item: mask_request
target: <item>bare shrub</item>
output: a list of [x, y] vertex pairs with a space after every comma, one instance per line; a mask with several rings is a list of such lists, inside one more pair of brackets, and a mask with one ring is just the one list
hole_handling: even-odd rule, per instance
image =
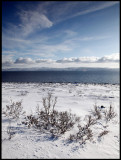
[[94, 110], [92, 110], [92, 113], [96, 118], [98, 120], [102, 118], [101, 112], [97, 105], [95, 103], [94, 108]]
[[36, 118], [32, 115], [28, 116], [27, 115], [28, 122], [26, 123], [28, 126], [29, 129], [31, 126], [37, 126], [38, 122], [38, 118]]
[[114, 110], [114, 109], [110, 104], [109, 110], [105, 110], [104, 113], [106, 121], [110, 121], [112, 119], [117, 116], [117, 115]]
[[9, 137], [8, 139], [10, 140], [13, 136], [13, 135], [16, 133], [12, 131], [11, 123], [14, 118], [14, 120], [18, 120], [18, 119], [20, 115], [26, 113], [22, 111], [23, 109], [22, 105], [22, 101], [14, 102], [13, 103], [11, 99], [11, 104], [10, 105], [6, 105], [6, 110], [4, 111], [3, 112], [4, 115], [8, 118], [9, 122], [8, 126], [7, 127], [7, 133]]
[[[55, 120], [55, 116], [54, 115], [58, 113], [54, 111], [56, 110], [54, 109], [57, 102], [57, 97], [53, 98], [51, 93], [48, 93], [48, 97], [46, 97], [42, 99], [43, 101], [44, 112], [40, 112], [42, 115], [41, 118], [45, 118], [44, 119], [46, 123], [47, 121], [48, 125], [52, 123], [53, 124]], [[44, 113], [43, 115], [42, 113]]]
[[79, 119], [76, 117], [76, 115], [66, 111], [62, 112], [59, 112], [58, 117], [58, 118], [55, 124], [56, 128], [56, 130], [57, 130], [59, 134], [63, 134], [67, 131], [70, 130]]
[[25, 122], [28, 127], [33, 126], [40, 129], [41, 131], [48, 130], [52, 135], [53, 136], [60, 136], [60, 135], [65, 133], [66, 131], [71, 129], [74, 125], [75, 123], [80, 121], [80, 118], [70, 112], [65, 111], [61, 112], [55, 110], [55, 106], [57, 102], [57, 97], [53, 97], [51, 93], [48, 93], [48, 96], [42, 99], [43, 103], [43, 108], [45, 109], [39, 109], [39, 106], [37, 106], [37, 116], [32, 116], [34, 115], [27, 116], [27, 123]]
[[92, 131], [89, 127], [88, 128], [86, 124], [83, 128], [81, 125], [78, 125], [78, 128], [79, 130], [77, 134], [77, 140], [81, 140], [81, 144], [83, 144], [87, 141], [85, 140], [91, 140], [92, 136], [93, 136]]
[[9, 140], [15, 135], [15, 131], [14, 133], [11, 126], [11, 121], [9, 121], [9, 125], [7, 127], [8, 140]]
[[11, 104], [10, 105], [6, 105], [6, 109], [3, 113], [4, 115], [10, 119], [15, 119], [19, 118], [20, 115], [26, 113], [22, 111], [23, 109], [22, 105], [22, 101], [14, 102], [13, 103], [11, 99]]
[[87, 115], [85, 118], [87, 122], [86, 126], [89, 127], [92, 125], [93, 125], [98, 121], [94, 118], [92, 118], [92, 115]]
[[63, 112], [59, 112], [55, 110], [53, 112], [48, 115], [47, 114], [45, 111], [41, 110], [41, 112], [40, 110], [38, 116], [31, 116], [33, 115], [27, 116], [27, 123], [25, 122], [28, 127], [31, 128], [29, 127], [33, 126], [41, 130], [42, 131], [46, 130], [51, 131], [49, 132], [53, 135], [51, 136], [61, 136], [59, 135], [64, 134], [67, 130], [71, 129], [74, 125], [74, 124], [80, 119], [75, 116], [75, 115], [70, 113], [70, 112], [65, 111]]
[[[80, 122], [80, 117], [78, 117], [70, 112], [66, 111], [58, 112], [60, 111], [55, 110], [55, 108], [57, 101], [57, 97], [53, 97], [51, 93], [48, 93], [48, 96], [43, 98], [42, 100], [43, 108], [40, 109], [38, 105], [37, 107], [37, 111], [36, 109], [37, 115], [30, 115], [26, 117], [26, 122], [23, 124], [26, 124], [30, 129], [30, 127], [34, 127], [38, 129], [42, 132], [46, 132], [46, 131], [50, 133], [52, 137], [56, 137], [60, 136], [71, 129], [72, 129], [75, 124]], [[78, 132], [75, 134], [70, 134], [69, 139], [71, 141], [78, 141], [81, 145], [86, 143], [87, 140], [90, 140], [90, 142], [93, 138], [93, 133], [90, 127], [96, 124], [99, 119], [100, 121], [104, 113], [107, 120], [111, 119], [116, 116], [116, 115], [112, 107], [110, 106], [109, 110], [101, 113], [101, 108], [100, 108], [96, 105], [94, 105], [94, 110], [92, 110], [92, 115], [88, 115], [85, 117], [86, 121], [86, 123], [84, 126], [80, 125], [76, 126], [78, 127]], [[102, 137], [102, 136], [107, 134], [110, 131], [104, 131], [100, 133], [98, 137]]]
[[86, 125], [82, 127], [82, 125], [78, 125], [78, 128], [79, 130], [75, 135], [73, 134], [74, 135], [70, 134], [69, 139], [71, 141], [80, 141], [78, 142], [82, 145], [85, 144], [87, 140], [92, 140], [93, 135], [92, 130], [87, 126], [89, 125]]
[[105, 130], [101, 132], [98, 137], [101, 137], [109, 133], [109, 131]]
[[70, 134], [69, 139], [67, 140], [72, 141], [76, 140], [76, 135], [72, 134]]

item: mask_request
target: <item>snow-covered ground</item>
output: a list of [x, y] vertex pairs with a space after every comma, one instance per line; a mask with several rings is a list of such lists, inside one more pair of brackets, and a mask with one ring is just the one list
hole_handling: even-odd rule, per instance
[[[9, 140], [7, 130], [8, 122], [8, 118], [2, 113], [2, 158], [30, 158], [35, 159], [52, 158], [113, 158], [119, 158], [119, 85], [103, 84], [87, 84], [55, 83], [2, 83], [2, 109], [4, 112], [6, 105], [10, 104], [10, 100], [16, 102], [22, 100], [23, 111], [25, 111], [27, 115], [31, 114], [35, 114], [37, 105], [39, 105], [42, 109], [43, 105], [42, 102], [42, 98], [47, 96], [48, 92], [51, 93], [55, 98], [57, 95], [57, 103], [55, 109], [59, 111], [67, 111], [71, 110], [71, 113], [74, 113], [78, 116], [80, 116], [83, 122], [85, 115], [89, 115], [95, 104], [99, 106], [103, 105], [106, 109], [109, 108], [110, 104], [114, 107], [115, 112], [118, 113], [116, 117], [107, 123], [104, 122], [98, 123], [92, 127], [93, 134], [93, 138], [91, 141], [87, 141], [85, 145], [81, 146], [79, 142], [69, 142], [68, 140], [70, 133], [75, 133], [77, 129], [76, 126], [57, 139], [52, 139], [48, 133], [42, 133], [38, 130], [33, 128], [28, 129], [25, 125], [20, 123], [23, 117], [17, 122], [12, 122], [12, 126], [15, 132], [14, 136]], [[110, 132], [100, 138], [97, 135], [104, 130], [104, 126], [107, 125], [106, 129]], [[104, 125], [100, 125], [103, 123]]]

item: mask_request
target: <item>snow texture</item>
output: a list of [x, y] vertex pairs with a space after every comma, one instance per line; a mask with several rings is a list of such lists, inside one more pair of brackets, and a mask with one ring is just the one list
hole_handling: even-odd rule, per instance
[[[61, 111], [67, 111], [71, 110], [71, 113], [75, 113], [76, 115], [81, 117], [81, 121], [85, 123], [84, 119], [86, 115], [89, 115], [95, 104], [100, 107], [104, 106], [107, 110], [111, 104], [117, 114], [117, 116], [107, 123], [104, 120], [98, 121], [98, 123], [92, 126], [93, 138], [91, 141], [87, 141], [85, 145], [81, 145], [78, 141], [70, 142], [68, 139], [70, 134], [77, 133], [77, 128], [76, 124], [70, 131], [68, 131], [64, 134], [58, 138], [53, 139], [49, 133], [41, 133], [40, 130], [33, 128], [28, 129], [28, 127], [21, 123], [24, 118], [24, 115], [21, 115], [19, 119], [11, 122], [11, 129], [13, 133], [12, 137], [9, 141], [7, 130], [9, 122], [8, 118], [2, 113], [2, 158], [16, 159], [19, 158], [27, 159], [29, 158], [34, 159], [57, 158], [55, 159], [62, 158], [98, 158], [96, 159], [103, 158], [119, 158], [119, 85], [105, 84], [86, 84], [56, 83], [2, 83], [2, 111], [4, 111], [7, 105], [9, 105], [11, 100], [15, 102], [22, 100], [23, 111], [26, 111], [25, 115], [35, 114], [37, 105], [41, 108], [43, 107], [42, 98], [47, 96], [48, 93], [52, 93], [53, 96], [57, 98], [56, 110]], [[101, 137], [97, 136], [106, 129], [109, 133]]]

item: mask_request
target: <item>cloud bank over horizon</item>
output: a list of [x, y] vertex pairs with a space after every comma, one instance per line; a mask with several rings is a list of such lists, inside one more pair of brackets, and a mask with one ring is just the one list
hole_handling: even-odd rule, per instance
[[28, 58], [30, 57], [24, 58], [23, 57], [17, 58], [14, 62], [9, 56], [7, 60], [6, 57], [3, 56], [2, 62], [2, 68], [3, 70], [9, 68], [16, 68], [23, 69], [30, 68], [34, 69], [39, 68], [41, 69], [42, 67], [57, 68], [63, 68], [72, 67], [70, 68], [79, 67], [94, 67], [105, 68], [103, 67], [110, 68], [119, 68], [119, 54], [118, 53], [114, 54], [108, 55], [101, 57], [76, 57], [64, 58], [59, 60], [47, 59], [36, 59]]

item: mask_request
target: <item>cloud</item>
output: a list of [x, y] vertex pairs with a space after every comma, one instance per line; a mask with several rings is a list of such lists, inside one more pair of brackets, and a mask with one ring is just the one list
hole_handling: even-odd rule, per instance
[[[21, 54], [21, 56], [28, 55], [37, 55], [44, 58], [54, 57], [57, 52], [67, 52], [71, 50], [72, 50], [73, 47], [69, 44], [65, 43], [65, 40], [61, 42], [53, 42], [54, 37], [50, 36], [37, 36], [30, 38], [23, 38], [18, 36], [18, 37], [7, 36], [4, 32], [2, 38], [2, 47], [6, 49], [1, 52], [4, 54], [8, 52], [8, 55], [10, 52], [17, 56], [19, 55], [17, 54]], [[14, 51], [12, 50], [16, 51], [16, 52], [12, 52]]]
[[13, 65], [13, 61], [6, 61], [2, 63], [2, 67], [5, 68], [3, 67], [7, 68], [5, 67], [11, 67]]
[[[104, 40], [110, 37], [109, 36], [97, 35], [88, 36], [90, 35], [81, 36], [74, 28], [72, 30], [68, 28], [64, 29], [65, 27], [57, 25], [56, 24], [60, 22], [64, 22], [64, 20], [90, 13], [104, 9], [112, 6], [120, 2], [111, 1], [107, 2], [102, 1], [98, 2], [84, 1], [81, 2], [77, 1], [72, 1], [68, 2], [68, 1], [61, 2], [53, 1], [51, 2], [47, 1], [43, 2], [35, 2], [37, 3], [32, 2], [30, 6], [28, 2], [23, 6], [17, 10], [17, 15], [16, 13], [17, 21], [16, 19], [2, 26], [2, 54], [5, 55], [2, 61], [4, 64], [4, 66], [14, 66], [12, 67], [19, 66], [23, 67], [26, 66], [37, 66], [41, 67], [41, 65], [51, 65], [55, 64], [58, 66], [74, 65], [76, 64], [78, 65], [86, 63], [86, 64], [99, 63], [119, 62], [119, 59], [114, 56], [104, 56], [100, 58], [98, 57], [77, 57], [65, 58], [57, 60], [48, 59], [50, 58], [57, 59], [57, 56], [61, 56], [67, 55], [68, 57], [75, 53], [86, 55], [92, 55], [93, 51], [91, 47], [85, 44], [89, 42], [100, 40]], [[47, 30], [47, 32], [40, 32], [44, 29], [50, 28], [53, 27], [52, 29]], [[24, 57], [34, 57], [35, 60], [28, 58], [21, 58]], [[16, 57], [21, 57], [13, 61]], [[83, 50], [86, 48], [86, 51]], [[88, 52], [92, 52], [91, 54]], [[17, 4], [20, 5], [21, 3]], [[55, 28], [53, 26], [55, 25]]]
[[[4, 68], [14, 66], [13, 57], [13, 55], [11, 54], [7, 55], [2, 55], [2, 67]], [[6, 50], [6, 52], [7, 52], [7, 51]]]
[[2, 32], [3, 36], [9, 37], [13, 37], [14, 40], [14, 38], [19, 42], [20, 38], [22, 43], [22, 38], [24, 38], [23, 40], [28, 36], [34, 33], [38, 33], [36, 32], [43, 30], [41, 29], [49, 28], [53, 26], [53, 22], [50, 20], [48, 18], [45, 14], [40, 12], [40, 11], [29, 9], [31, 10], [28, 10], [24, 9], [26, 10], [20, 9], [22, 10], [17, 11], [16, 15], [19, 21], [18, 23], [6, 22], [6, 26], [8, 27], [4, 28], [3, 26]]
[[[58, 23], [66, 20], [75, 17], [91, 13], [96, 11], [100, 11], [101, 10], [109, 7], [114, 6], [114, 5], [120, 3], [117, 1], [100, 1], [97, 3], [98, 2], [85, 1], [87, 2], [83, 1], [79, 2], [77, 1], [73, 1], [67, 2], [69, 1], [66, 1], [62, 2], [50, 2], [49, 4], [49, 2], [44, 5], [45, 4], [42, 4], [38, 5], [38, 8], [45, 10], [47, 15], [51, 18], [54, 23]], [[47, 11], [46, 9], [47, 7]]]
[[87, 14], [97, 11], [107, 8], [119, 3], [120, 2], [113, 2], [115, 1], [111, 2], [112, 1], [108, 2], [101, 2], [99, 1], [98, 3], [90, 2], [85, 3], [81, 11], [78, 12], [69, 17], [70, 18], [77, 17], [78, 16]]
[[[10, 55], [2, 55], [2, 63], [6, 62], [10, 62], [10, 64], [13, 60], [13, 56], [15, 55], [12, 54], [8, 54]], [[7, 51], [6, 50], [6, 52], [7, 52]]]
[[119, 54], [117, 52], [116, 54], [108, 55], [104, 56], [100, 58], [99, 58], [97, 62], [119, 62]]
[[39, 63], [52, 63], [57, 61], [50, 59], [49, 59], [38, 59], [34, 62]]
[[[7, 50], [2, 51], [3, 54], [9, 54], [17, 53], [17, 52], [13, 50], [9, 51]], [[3, 55], [3, 56], [4, 56], [5, 55]]]
[[58, 63], [73, 63], [71, 62], [75, 63], [73, 62], [78, 63], [100, 63], [115, 62], [119, 62], [119, 55], [117, 52], [116, 54], [108, 55], [101, 57], [102, 58], [96, 57], [78, 57], [64, 58], [60, 60], [55, 61]]
[[20, 20], [21, 21], [17, 24], [7, 23], [8, 27], [7, 30], [11, 30], [10, 32], [14, 35], [21, 35], [25, 37], [34, 32], [40, 31], [42, 29], [49, 28], [58, 23], [71, 18], [86, 14], [104, 9], [112, 6], [120, 2], [102, 2], [104, 1], [100, 2], [97, 3], [88, 1], [86, 2], [76, 2], [78, 1], [72, 2], [67, 2], [69, 1], [62, 2], [58, 2], [54, 1], [56, 2], [45, 2], [35, 3], [33, 7], [30, 4], [31, 8], [26, 2], [26, 5], [21, 7], [18, 7], [18, 12], [17, 10], [16, 16], [18, 16], [18, 20]]
[[[57, 20], [62, 21], [66, 18], [70, 18], [74, 16], [78, 16], [81, 12], [91, 12], [97, 10], [95, 9], [99, 10], [114, 5], [118, 2], [100, 2], [96, 3], [87, 1], [87, 2], [70, 1], [58, 2], [55, 1], [51, 2], [48, 1], [46, 2], [33, 3], [35, 4], [32, 8], [31, 4], [30, 6], [25, 3], [27, 7], [22, 6], [17, 12], [16, 16], [18, 19], [15, 24], [9, 23], [8, 22], [7, 28], [2, 27], [2, 47], [12, 52], [12, 50], [16, 50], [16, 53], [14, 52], [15, 57], [20, 56], [29, 55], [36, 56], [36, 55], [41, 57], [42, 58], [49, 58], [56, 57], [60, 52], [64, 54], [68, 53], [80, 47], [82, 52], [81, 43], [82, 42], [93, 41], [98, 40], [102, 40], [110, 37], [105, 36], [89, 36], [79, 37], [77, 32], [74, 31], [70, 29], [67, 29], [63, 30], [63, 26], [61, 30], [61, 31], [56, 30], [51, 33], [53, 34], [46, 34], [46, 32], [45, 32], [38, 34], [37, 33], [43, 29], [53, 27], [56, 23]], [[33, 32], [35, 33], [37, 34], [33, 34]], [[4, 51], [3, 49], [3, 53], [4, 55]]]
[[53, 22], [48, 19], [47, 16], [42, 13], [41, 13], [37, 11], [33, 11], [27, 10], [29, 11], [23, 10], [17, 14], [20, 16], [21, 24], [19, 25], [21, 28], [24, 35], [29, 35], [31, 33], [44, 28], [48, 28], [52, 26], [53, 24]]
[[79, 57], [75, 58], [77, 57], [74, 57], [70, 58], [64, 58], [60, 60], [57, 61], [57, 63], [73, 63], [71, 62], [75, 63], [73, 62], [78, 63], [92, 63], [97, 62], [97, 59], [99, 58], [95, 57]]
[[[21, 49], [21, 50], [26, 48], [26, 47], [30, 46], [32, 42], [28, 39], [23, 38], [19, 36], [20, 32], [18, 35], [18, 37], [12, 36], [11, 33], [6, 34], [5, 30], [2, 34], [2, 47], [6, 49], [2, 51], [2, 53], [9, 52], [7, 53], [12, 52], [16, 54], [17, 53], [17, 49]], [[11, 29], [10, 32], [12, 32]]]
[[17, 59], [16, 60], [14, 63], [19, 64], [30, 64], [35, 63], [33, 62], [35, 61], [30, 58], [23, 58], [21, 57]]
[[39, 59], [33, 60], [32, 58], [26, 57], [28, 58], [24, 58], [22, 57], [18, 58], [14, 61], [10, 59], [3, 61], [2, 66], [3, 69], [8, 68], [39, 68], [43, 67], [54, 68], [52, 67], [56, 68], [77, 67], [110, 67], [118, 68], [119, 66], [119, 54], [117, 53], [115, 54], [108, 55], [101, 57], [76, 57], [64, 58], [59, 60], [45, 59]]

